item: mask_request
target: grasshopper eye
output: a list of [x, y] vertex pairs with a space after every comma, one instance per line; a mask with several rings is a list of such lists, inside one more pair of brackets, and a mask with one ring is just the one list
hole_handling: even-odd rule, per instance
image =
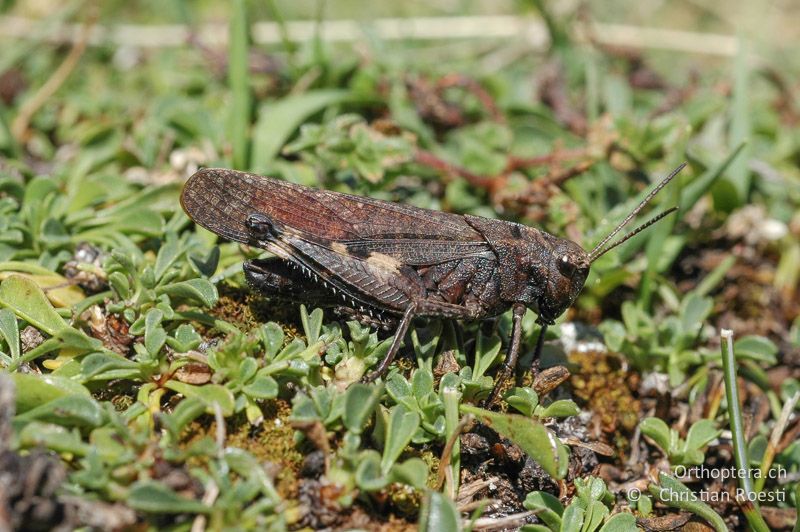
[[574, 274], [576, 270], [576, 265], [570, 261], [570, 257], [567, 255], [563, 255], [557, 262], [557, 266], [560, 273], [567, 278], [571, 278]]

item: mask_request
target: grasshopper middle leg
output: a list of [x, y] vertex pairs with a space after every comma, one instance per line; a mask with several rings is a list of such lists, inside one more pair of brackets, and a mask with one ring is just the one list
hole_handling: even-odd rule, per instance
[[521, 334], [522, 330], [521, 323], [526, 311], [525, 305], [518, 303], [512, 307], [512, 330], [507, 355], [503, 366], [497, 375], [494, 387], [485, 403], [485, 407], [489, 407], [494, 403], [498, 396], [502, 387], [507, 380], [514, 372], [518, 361], [521, 341]]

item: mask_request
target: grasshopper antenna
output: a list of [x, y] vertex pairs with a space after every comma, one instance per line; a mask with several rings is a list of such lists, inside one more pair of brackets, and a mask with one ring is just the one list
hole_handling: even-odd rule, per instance
[[608, 242], [644, 208], [688, 163], [683, 162], [659, 183], [615, 229], [593, 248], [589, 254], [590, 263], [594, 261], [609, 251], [620, 245], [643, 230], [652, 225], [671, 213], [677, 210], [677, 207], [673, 207], [663, 212], [630, 232], [623, 237], [607, 247]]

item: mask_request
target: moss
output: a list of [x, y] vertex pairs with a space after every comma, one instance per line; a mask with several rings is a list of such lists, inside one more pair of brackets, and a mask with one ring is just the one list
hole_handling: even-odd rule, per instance
[[434, 488], [437, 481], [440, 457], [434, 453], [431, 449], [427, 449], [419, 453], [418, 457], [424, 461], [428, 467], [429, 472], [429, 476], [426, 483], [428, 487]]
[[110, 399], [114, 407], [117, 412], [122, 412], [126, 410], [136, 402], [136, 398], [131, 395], [116, 395]]
[[629, 385], [628, 373], [622, 369], [618, 359], [612, 354], [593, 351], [591, 352], [574, 352], [569, 354], [569, 361], [577, 366], [570, 380], [576, 399], [595, 413], [598, 417], [602, 431], [610, 436], [618, 448], [622, 449], [628, 445], [629, 439], [626, 435], [633, 431], [639, 419], [640, 403], [634, 396]]
[[389, 502], [392, 509], [400, 516], [411, 519], [416, 519], [422, 502], [422, 492], [404, 484], [393, 483], [386, 490]]
[[249, 295], [249, 291], [244, 288], [240, 288], [225, 284], [221, 284], [218, 288], [219, 292], [219, 297], [217, 305], [209, 312], [214, 316], [225, 320], [247, 330], [257, 325], [248, 301]]
[[294, 437], [294, 430], [289, 424], [287, 420], [291, 412], [291, 406], [287, 401], [277, 400], [266, 403], [262, 409], [264, 416], [264, 422], [254, 430], [246, 422], [237, 433], [228, 438], [230, 442], [234, 445], [250, 452], [260, 460], [277, 464], [281, 467], [276, 476], [276, 487], [283, 497], [296, 496], [298, 475], [303, 462], [303, 455], [297, 450]]
[[[287, 420], [291, 412], [291, 405], [282, 399], [266, 402], [262, 407], [264, 422], [258, 426], [251, 425], [242, 414], [226, 419], [226, 445], [248, 451], [262, 463], [274, 465], [275, 481], [276, 488], [281, 496], [287, 499], [297, 497], [299, 471], [303, 461], [303, 454], [295, 447], [294, 432]], [[184, 445], [187, 446], [203, 437], [214, 437], [216, 433], [216, 424], [212, 417], [204, 416], [191, 424], [184, 439]]]

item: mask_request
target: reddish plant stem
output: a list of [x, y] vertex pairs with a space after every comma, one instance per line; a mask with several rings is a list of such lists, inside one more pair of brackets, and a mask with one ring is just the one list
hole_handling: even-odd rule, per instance
[[[549, 164], [556, 164], [568, 159], [586, 156], [585, 150], [558, 150], [546, 155], [530, 158], [520, 158], [510, 157], [507, 165], [501, 174], [494, 176], [482, 176], [474, 173], [460, 166], [451, 163], [426, 150], [418, 149], [415, 155], [415, 162], [443, 173], [460, 177], [464, 179], [471, 185], [477, 188], [485, 189], [492, 197], [505, 187], [509, 173], [524, 168]], [[596, 161], [592, 159], [586, 159], [562, 171], [552, 170], [535, 185], [530, 183], [540, 189], [543, 185], [560, 185], [567, 180], [588, 170]]]
[[489, 190], [494, 189], [496, 180], [502, 178], [504, 181], [504, 176], [488, 177], [481, 176], [457, 165], [450, 163], [430, 152], [426, 150], [418, 149], [415, 155], [415, 162], [422, 165], [444, 173], [464, 178], [469, 183], [473, 186]]
[[444, 90], [451, 87], [460, 87], [472, 93], [481, 103], [481, 104], [494, 121], [504, 123], [505, 118], [498, 108], [493, 98], [486, 89], [475, 80], [460, 74], [454, 73], [443, 76], [437, 83], [437, 89], [440, 94]]

